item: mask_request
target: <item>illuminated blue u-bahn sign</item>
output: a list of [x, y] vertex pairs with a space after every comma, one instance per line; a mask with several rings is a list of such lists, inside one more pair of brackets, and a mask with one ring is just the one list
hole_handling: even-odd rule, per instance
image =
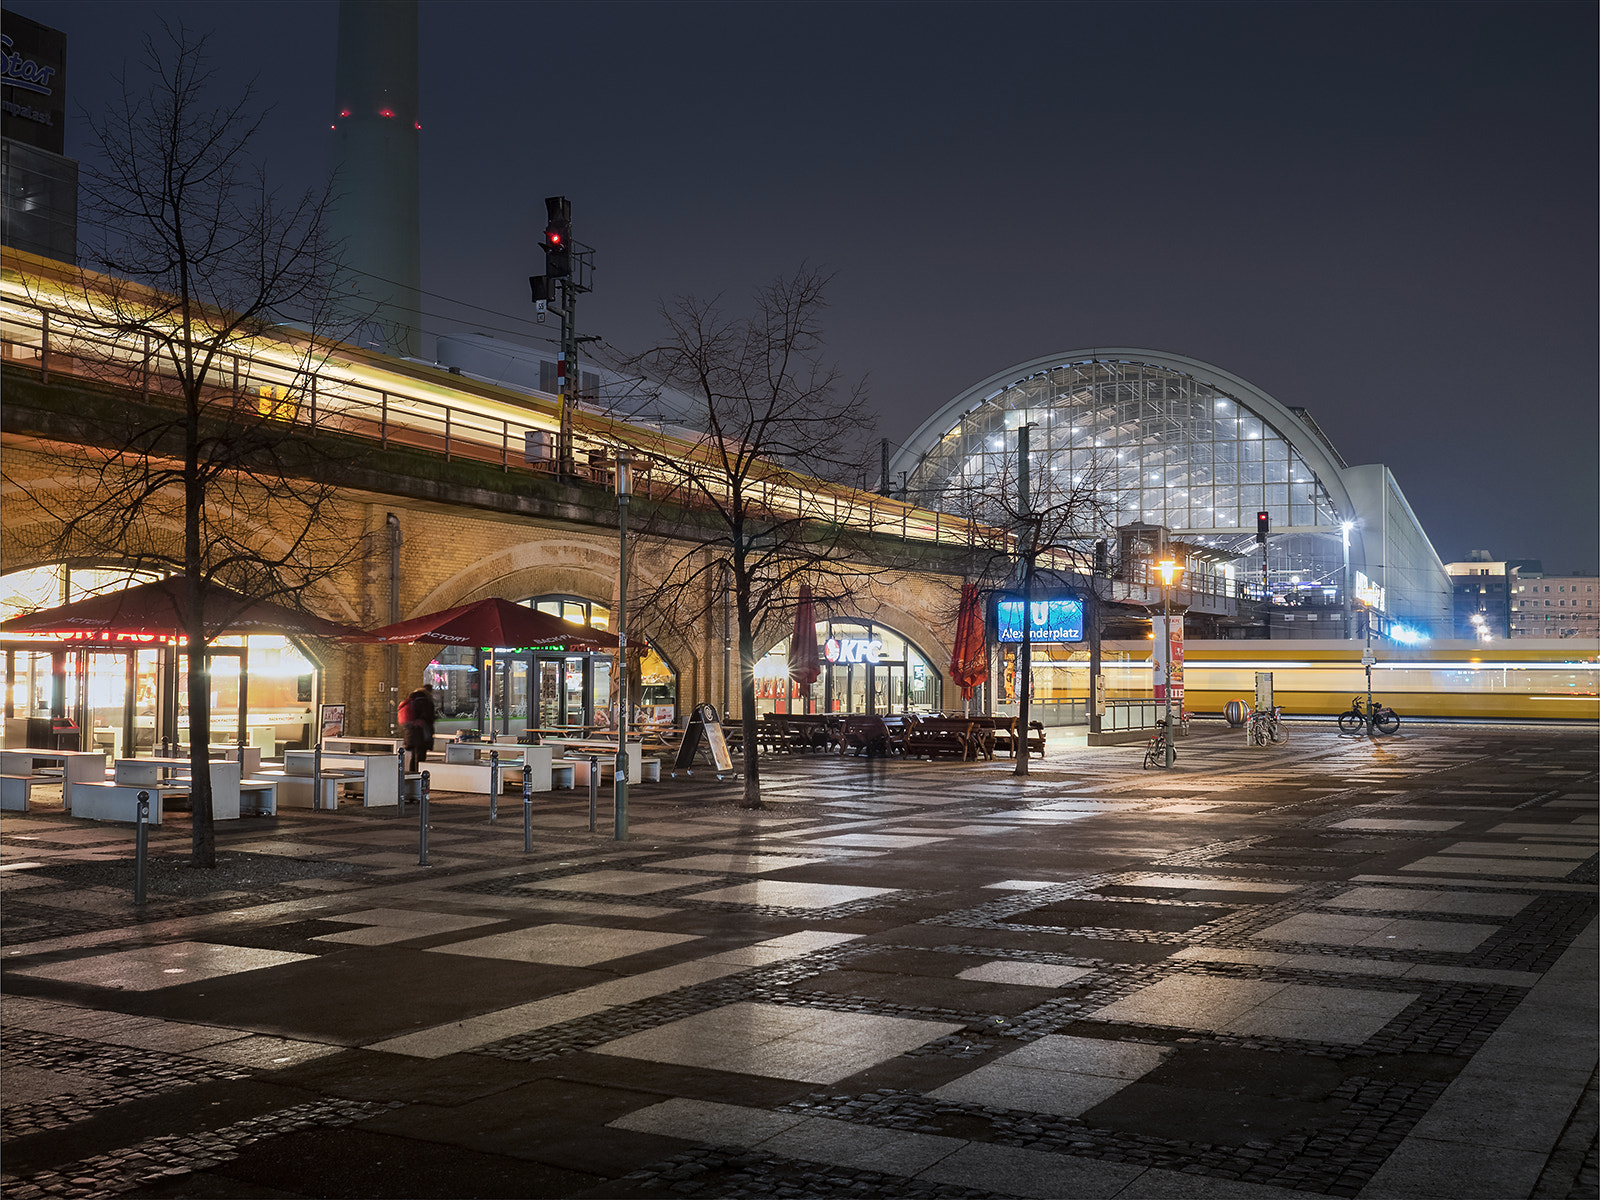
[[[1029, 640], [1034, 643], [1053, 643], [1076, 642], [1083, 640], [1083, 601], [1076, 597], [1060, 597], [1033, 601], [1028, 604], [1030, 629]], [[1002, 643], [1019, 643], [1023, 640], [1022, 623], [1023, 602], [1020, 598], [1002, 597], [997, 602], [997, 640]]]

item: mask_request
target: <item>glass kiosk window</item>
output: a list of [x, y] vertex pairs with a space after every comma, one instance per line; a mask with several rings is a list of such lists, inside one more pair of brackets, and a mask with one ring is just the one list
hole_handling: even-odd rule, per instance
[[889, 628], [877, 624], [821, 621], [816, 625], [822, 673], [811, 688], [800, 688], [788, 675], [789, 639], [784, 639], [756, 664], [755, 673], [758, 713], [849, 713], [936, 712], [942, 702], [942, 675], [912, 642]]

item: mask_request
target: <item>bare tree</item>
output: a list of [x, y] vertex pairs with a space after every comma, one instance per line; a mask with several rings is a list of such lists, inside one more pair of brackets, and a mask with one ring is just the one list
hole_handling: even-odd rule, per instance
[[[754, 672], [758, 646], [792, 625], [801, 583], [810, 584], [817, 607], [862, 605], [866, 581], [884, 565], [867, 566], [870, 535], [853, 521], [865, 496], [849, 489], [866, 478], [872, 425], [863, 384], [842, 386], [837, 369], [823, 360], [822, 316], [827, 275], [806, 268], [759, 289], [749, 315], [727, 315], [718, 302], [683, 298], [662, 310], [668, 333], [663, 343], [618, 364], [686, 397], [693, 411], [682, 416], [695, 430], [679, 429], [671, 445], [619, 429], [636, 458], [649, 464], [651, 503], [635, 503], [644, 513], [637, 542], [659, 569], [658, 582], [633, 596], [633, 603], [658, 626], [673, 622], [687, 631], [719, 616], [728, 597], [737, 640], [744, 762], [743, 806], [762, 807]], [[812, 490], [819, 477], [846, 489], [842, 507]]]
[[83, 418], [53, 449], [58, 471], [82, 488], [67, 510], [52, 512], [51, 545], [30, 548], [41, 555], [114, 559], [187, 576], [188, 701], [193, 779], [193, 864], [214, 866], [213, 810], [209, 775], [210, 685], [204, 649], [220, 630], [206, 625], [203, 601], [213, 583], [231, 587], [251, 601], [273, 599], [300, 607], [307, 588], [348, 568], [362, 547], [340, 528], [333, 475], [339, 453], [304, 401], [309, 373], [330, 342], [335, 257], [325, 231], [330, 189], [280, 200], [251, 154], [263, 118], [249, 90], [217, 104], [203, 36], [164, 26], [160, 39], [145, 39], [142, 83], [122, 77], [121, 104], [90, 123], [94, 149], [84, 189], [91, 230], [83, 257], [92, 270], [71, 273], [37, 301], [62, 313], [77, 342], [61, 346], [84, 371], [95, 362], [124, 396]]
[[1109, 461], [1077, 466], [1076, 470], [1030, 470], [1031, 462], [1021, 454], [1004, 458], [998, 472], [953, 480], [942, 489], [936, 506], [966, 518], [969, 542], [965, 571], [986, 604], [997, 598], [1019, 598], [1023, 604], [1022, 637], [1016, 649], [1015, 693], [1018, 705], [1016, 775], [1030, 773], [1026, 744], [1032, 688], [1032, 625], [1028, 607], [1039, 592], [1073, 591], [1083, 601], [1085, 632], [1090, 644], [1091, 706], [1094, 675], [1098, 674], [1103, 601], [1101, 577], [1109, 571], [1115, 544], [1112, 525], [1114, 469]]

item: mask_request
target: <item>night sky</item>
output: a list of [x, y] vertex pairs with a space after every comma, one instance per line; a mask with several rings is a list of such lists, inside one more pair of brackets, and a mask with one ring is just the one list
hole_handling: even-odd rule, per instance
[[[1306, 406], [1349, 462], [1389, 464], [1444, 561], [1481, 548], [1561, 573], [1598, 567], [1596, 6], [1589, 4], [542, 4], [424, 2], [420, 9], [425, 335], [476, 330], [532, 342], [555, 332], [532, 324], [525, 277], [542, 269], [543, 196], [570, 197], [576, 238], [598, 248], [596, 290], [581, 302], [579, 326], [626, 353], [653, 340], [660, 301], [685, 292], [742, 303], [755, 285], [807, 262], [834, 270], [829, 346], [848, 375], [866, 377], [886, 435], [900, 441], [945, 401], [984, 377], [1035, 356], [1096, 345], [1150, 347], [1194, 356], [1246, 378], [1288, 405]], [[261, 151], [280, 188], [307, 187], [328, 164], [337, 6], [331, 2], [162, 4], [16, 0], [7, 7], [68, 33], [69, 104], [98, 109], [111, 95], [110, 78], [159, 14], [209, 31], [224, 84], [254, 81], [274, 107]], [[82, 123], [72, 122], [66, 150], [84, 153]]]

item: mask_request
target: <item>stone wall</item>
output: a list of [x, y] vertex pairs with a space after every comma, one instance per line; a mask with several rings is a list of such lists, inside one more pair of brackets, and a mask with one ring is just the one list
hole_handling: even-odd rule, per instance
[[[618, 541], [614, 527], [535, 519], [475, 507], [352, 491], [331, 521], [361, 554], [356, 568], [313, 586], [304, 606], [330, 619], [370, 628], [493, 596], [516, 600], [549, 593], [570, 594], [616, 608]], [[61, 561], [65, 556], [53, 514], [72, 511], [75, 484], [57, 460], [8, 438], [4, 489], [0, 493], [0, 558], [7, 572]], [[305, 647], [322, 669], [322, 702], [345, 703], [349, 730], [376, 736], [390, 732], [398, 697], [418, 685], [437, 648], [424, 645], [400, 648], [324, 643]], [[941, 574], [906, 573], [865, 577], [848, 607], [831, 615], [868, 619], [890, 626], [915, 642], [940, 669], [948, 662], [959, 580]], [[679, 673], [679, 708], [706, 701], [723, 706], [723, 622], [716, 605], [705, 602], [706, 614], [688, 635], [655, 623], [647, 611], [629, 619], [630, 631], [650, 634]], [[229, 517], [231, 533], [248, 544], [271, 545], [281, 536], [261, 509], [242, 504]], [[654, 581], [664, 564], [630, 547], [630, 594]], [[400, 526], [398, 613], [391, 612], [391, 513]], [[734, 716], [739, 708], [737, 679], [729, 679], [726, 691]], [[758, 653], [787, 636], [788, 629], [769, 630]]]

